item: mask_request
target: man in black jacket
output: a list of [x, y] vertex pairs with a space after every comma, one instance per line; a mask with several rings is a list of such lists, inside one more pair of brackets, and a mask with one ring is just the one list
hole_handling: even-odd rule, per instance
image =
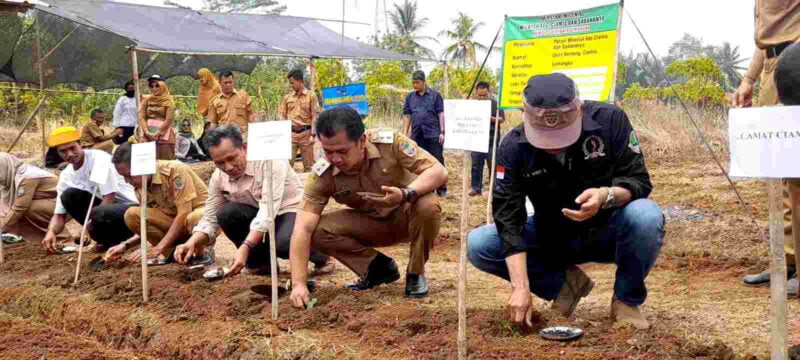
[[[469, 234], [468, 257], [476, 268], [511, 281], [513, 291], [507, 305], [507, 313], [513, 322], [530, 322], [532, 311], [532, 293], [546, 300], [553, 300], [553, 307], [569, 318], [580, 300], [588, 295], [595, 283], [576, 265], [587, 262], [614, 262], [618, 266], [611, 307], [616, 322], [632, 324], [637, 329], [649, 329], [649, 324], [638, 308], [645, 300], [647, 292], [644, 280], [656, 261], [664, 235], [664, 217], [658, 206], [648, 198], [652, 187], [638, 140], [624, 111], [614, 105], [580, 100], [575, 82], [561, 73], [531, 77], [523, 93], [524, 122], [505, 137], [498, 151], [493, 205], [495, 225], [486, 225]], [[525, 197], [532, 202], [535, 214], [527, 218]]]

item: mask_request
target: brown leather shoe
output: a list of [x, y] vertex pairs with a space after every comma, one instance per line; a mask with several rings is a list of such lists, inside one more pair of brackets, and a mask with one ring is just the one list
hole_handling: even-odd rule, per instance
[[649, 323], [642, 314], [638, 306], [630, 306], [620, 301], [614, 297], [611, 304], [611, 313], [617, 324], [630, 324], [636, 329], [641, 330], [645, 330], [649, 329]]
[[333, 257], [329, 257], [325, 264], [321, 266], [317, 265], [315, 265], [312, 275], [318, 276], [319, 275], [325, 275], [333, 273], [335, 271], [336, 263], [334, 258]]
[[471, 197], [478, 196], [482, 195], [482, 192], [478, 192], [473, 190], [468, 193], [468, 195]]
[[559, 310], [564, 317], [570, 317], [574, 311], [581, 298], [588, 296], [594, 286], [594, 282], [577, 266], [571, 265], [566, 272], [565, 281], [558, 296], [553, 302], [551, 308]]

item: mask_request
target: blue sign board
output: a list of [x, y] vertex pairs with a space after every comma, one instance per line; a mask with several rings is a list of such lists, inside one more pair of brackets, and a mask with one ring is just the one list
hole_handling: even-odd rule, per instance
[[357, 83], [355, 84], [349, 84], [342, 86], [327, 87], [322, 89], [323, 105], [323, 110], [327, 110], [336, 107], [346, 106], [355, 109], [360, 115], [365, 116], [368, 112], [368, 106], [366, 94], [366, 83]]

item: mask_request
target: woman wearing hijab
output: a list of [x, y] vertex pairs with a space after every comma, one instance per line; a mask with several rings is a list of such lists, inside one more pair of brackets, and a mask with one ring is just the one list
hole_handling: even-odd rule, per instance
[[185, 161], [188, 160], [205, 161], [206, 158], [193, 134], [191, 121], [188, 119], [184, 119], [181, 123], [178, 134], [177, 143], [177, 149], [176, 153], [178, 158]]
[[221, 88], [218, 81], [209, 69], [205, 68], [201, 68], [198, 72], [198, 78], [200, 85], [199, 93], [197, 103], [197, 109], [198, 113], [205, 117], [207, 116], [209, 105], [212, 98], [221, 93]]
[[139, 112], [139, 127], [143, 130], [139, 140], [143, 142], [149, 142], [156, 141], [157, 145], [157, 159], [162, 160], [175, 160], [176, 131], [173, 127], [176, 106], [165, 81], [160, 75], [152, 75], [148, 80], [151, 95], [143, 100]]
[[7, 153], [0, 152], [0, 231], [21, 236], [29, 240], [39, 240], [44, 238], [56, 204], [56, 200], [58, 177], [45, 170], [26, 164], [17, 158]]

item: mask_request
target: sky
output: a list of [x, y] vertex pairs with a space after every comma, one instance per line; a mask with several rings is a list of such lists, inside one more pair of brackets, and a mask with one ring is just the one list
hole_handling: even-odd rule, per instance
[[[742, 58], [750, 58], [755, 48], [754, 42], [753, 19], [754, 0], [674, 0], [666, 1], [644, 0], [627, 0], [624, 4], [624, 11], [631, 15], [638, 25], [655, 53], [661, 56], [666, 54], [670, 45], [686, 32], [699, 37], [707, 44], [717, 44], [727, 41], [739, 48]], [[452, 20], [461, 12], [484, 23], [477, 35], [476, 41], [488, 46], [502, 23], [504, 16], [527, 16], [548, 14], [608, 4], [614, 0], [563, 0], [557, 1], [487, 0], [418, 0], [418, 13], [429, 20], [427, 24], [418, 35], [439, 38], [438, 32], [451, 27]], [[345, 36], [365, 41], [375, 32], [376, 14], [376, 3], [378, 7], [377, 25], [381, 32], [385, 32], [384, 2], [390, 11], [394, 4], [400, 4], [403, 0], [277, 0], [288, 7], [285, 15], [332, 19], [342, 19], [342, 1], [345, 6], [345, 20], [366, 23], [371, 25], [345, 24]], [[646, 51], [644, 44], [625, 14], [621, 30], [620, 49], [625, 53]], [[445, 38], [438, 43], [430, 41], [422, 43], [439, 55], [447, 44]], [[202, 0], [172, 0], [181, 5], [196, 8], [202, 8]], [[162, 5], [164, 0], [116, 0], [139, 4]], [[493, 69], [499, 68], [500, 57], [493, 55], [487, 64]], [[335, 31], [341, 32], [341, 23], [322, 22]]]

